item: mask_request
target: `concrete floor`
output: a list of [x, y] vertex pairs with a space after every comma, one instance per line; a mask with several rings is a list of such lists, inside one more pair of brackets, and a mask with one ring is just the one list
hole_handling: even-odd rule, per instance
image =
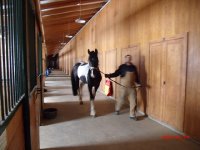
[[[97, 117], [93, 118], [89, 116], [89, 99], [86, 85], [84, 89], [84, 98], [83, 96], [84, 105], [79, 105], [78, 97], [72, 96], [70, 78], [60, 71], [54, 71], [46, 80], [45, 84], [48, 91], [45, 94], [45, 108], [54, 107], [58, 109], [58, 114], [56, 118], [48, 120], [46, 119], [42, 120], [42, 125], [40, 128], [40, 146], [41, 150], [170, 150], [174, 149], [179, 150], [200, 150], [200, 146], [190, 140], [182, 139], [175, 139], [176, 133], [161, 125], [147, 118], [141, 116], [139, 121], [130, 120], [128, 117], [128, 110], [126, 107], [119, 116], [114, 115], [114, 100], [112, 100], [98, 92], [95, 102]], [[170, 137], [167, 140], [164, 136]]]

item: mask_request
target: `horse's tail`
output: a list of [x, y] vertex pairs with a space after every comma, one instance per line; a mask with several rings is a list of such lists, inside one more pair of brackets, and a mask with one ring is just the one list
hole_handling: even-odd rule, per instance
[[75, 65], [72, 70], [71, 72], [71, 76], [72, 90], [74, 96], [76, 96], [78, 94], [79, 84], [79, 79], [77, 74], [78, 68], [80, 64], [79, 63], [75, 64]]

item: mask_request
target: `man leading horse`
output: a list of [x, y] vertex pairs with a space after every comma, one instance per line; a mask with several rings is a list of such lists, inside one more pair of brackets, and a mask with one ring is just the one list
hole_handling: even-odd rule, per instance
[[121, 107], [125, 100], [127, 96], [128, 97], [130, 104], [130, 112], [129, 116], [131, 120], [132, 119], [137, 120], [136, 114], [137, 104], [137, 94], [136, 87], [140, 86], [140, 83], [138, 73], [136, 66], [132, 64], [131, 59], [131, 55], [126, 55], [125, 58], [125, 63], [119, 66], [119, 68], [113, 73], [109, 74], [105, 74], [106, 79], [107, 78], [111, 78], [119, 76], [121, 77], [121, 85], [123, 85], [124, 86], [120, 86], [119, 96], [117, 99], [115, 108], [115, 112], [118, 116], [119, 115]]

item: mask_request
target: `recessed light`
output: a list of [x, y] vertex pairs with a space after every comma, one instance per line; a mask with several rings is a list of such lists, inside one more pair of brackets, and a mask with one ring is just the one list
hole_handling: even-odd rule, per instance
[[68, 38], [72, 38], [74, 36], [70, 35], [67, 35], [64, 37]]
[[79, 18], [75, 20], [75, 22], [81, 24], [85, 24], [86, 22], [86, 20]]
[[61, 45], [65, 45], [67, 43], [61, 43]]

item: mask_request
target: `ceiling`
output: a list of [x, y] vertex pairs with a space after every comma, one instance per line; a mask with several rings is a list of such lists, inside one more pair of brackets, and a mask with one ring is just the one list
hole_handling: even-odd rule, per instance
[[65, 36], [69, 34], [73, 36], [86, 24], [81, 24], [75, 22], [75, 20], [79, 18], [81, 15], [81, 19], [87, 20], [86, 21], [86, 23], [109, 1], [107, 0], [40, 0], [40, 9], [41, 21], [43, 26], [44, 38], [46, 45], [48, 53], [48, 55], [54, 54], [60, 49], [68, 42], [69, 42], [70, 38], [66, 38]]

